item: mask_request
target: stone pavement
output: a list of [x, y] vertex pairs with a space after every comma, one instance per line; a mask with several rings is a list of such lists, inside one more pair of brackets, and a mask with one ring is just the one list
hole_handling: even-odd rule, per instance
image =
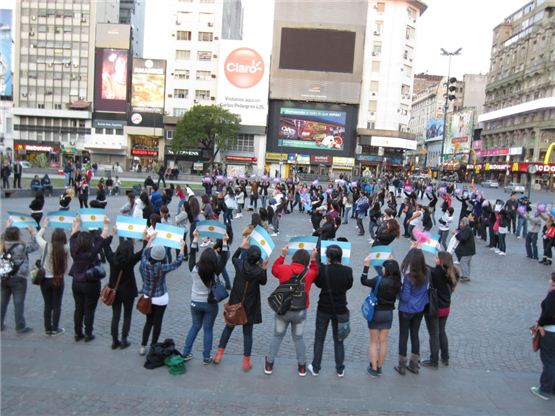
[[[68, 279], [66, 284], [61, 323], [68, 331], [60, 337], [48, 338], [42, 334], [42, 298], [37, 287], [29, 285], [26, 304], [26, 320], [36, 331], [23, 337], [14, 334], [13, 309], [10, 305], [6, 319], [7, 330], [2, 333], [2, 415], [115, 414], [119, 415], [172, 413], [177, 414], [339, 414], [393, 415], [406, 414], [554, 414], [555, 401], [545, 402], [532, 396], [527, 388], [537, 384], [541, 367], [538, 354], [532, 353], [528, 326], [539, 316], [539, 304], [544, 297], [551, 269], [524, 257], [524, 241], [508, 236], [508, 256], [498, 257], [477, 241], [478, 254], [473, 260], [472, 283], [459, 285], [454, 293], [452, 311], [447, 327], [450, 342], [451, 366], [437, 371], [422, 369], [420, 375], [398, 376], [393, 369], [397, 353], [398, 328], [396, 314], [390, 337], [390, 350], [381, 379], [369, 379], [365, 372], [367, 364], [368, 330], [358, 308], [369, 290], [358, 283], [363, 261], [370, 248], [365, 237], [356, 237], [354, 221], [338, 231], [338, 236], [346, 236], [353, 244], [352, 261], [355, 283], [348, 297], [351, 314], [352, 333], [346, 341], [346, 377], [340, 380], [334, 373], [333, 344], [328, 334], [321, 375], [317, 378], [308, 375], [303, 379], [297, 376], [294, 349], [289, 334], [284, 340], [272, 376], [263, 375], [263, 357], [267, 352], [273, 329], [272, 313], [265, 300], [278, 282], [272, 277], [262, 291], [263, 323], [254, 329], [253, 370], [248, 375], [241, 372], [242, 337], [239, 331], [234, 331], [221, 366], [202, 366], [201, 361], [202, 336], [197, 337], [194, 350], [195, 359], [189, 363], [187, 375], [173, 377], [165, 369], [145, 370], [137, 351], [144, 318], [134, 312], [130, 340], [133, 346], [124, 351], [110, 351], [110, 307], [98, 305], [95, 323], [96, 340], [89, 344], [73, 343], [72, 324], [73, 301]], [[172, 337], [180, 350], [191, 321], [189, 307], [191, 281], [189, 271], [183, 266], [168, 277], [170, 301], [165, 317], [161, 338]], [[294, 213], [281, 221], [281, 235], [275, 238], [277, 247], [284, 245], [290, 236], [308, 234], [311, 229], [307, 216]], [[305, 332], [308, 357], [312, 357], [314, 322], [318, 288], [313, 289]], [[21, 200], [3, 200], [2, 224], [7, 210], [25, 210]], [[400, 261], [408, 249], [408, 241], [402, 238], [394, 243], [394, 256]], [[108, 212], [113, 220], [124, 200], [121, 196], [109, 199]], [[234, 232], [238, 237], [251, 216], [247, 212], [244, 217], [233, 222]], [[421, 329], [421, 348], [424, 358], [428, 352], [428, 338], [424, 323]], [[214, 344], [218, 341], [224, 319], [217, 318]], [[46, 210], [54, 209], [56, 200], [47, 198]], [[237, 237], [231, 249], [236, 248], [240, 241]], [[175, 200], [169, 210], [175, 213]], [[280, 253], [276, 247], [272, 260]]]

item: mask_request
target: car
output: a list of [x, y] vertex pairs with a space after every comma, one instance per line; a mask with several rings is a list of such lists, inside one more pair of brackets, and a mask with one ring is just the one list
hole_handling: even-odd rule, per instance
[[23, 169], [27, 169], [32, 167], [30, 163], [31, 162], [25, 161], [20, 161], [19, 164], [21, 165]]
[[504, 187], [504, 192], [508, 192], [523, 193], [525, 192], [525, 186], [519, 183], [514, 182], [510, 182], [507, 186]]
[[497, 188], [499, 187], [499, 185], [498, 181], [494, 180], [484, 180], [486, 181], [482, 181], [481, 184], [482, 187]]

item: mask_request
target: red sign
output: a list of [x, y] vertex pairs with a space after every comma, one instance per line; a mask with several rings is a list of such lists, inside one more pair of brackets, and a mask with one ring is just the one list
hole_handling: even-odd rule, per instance
[[237, 161], [253, 163], [257, 162], [257, 158], [256, 157], [252, 157], [234, 156], [226, 156], [225, 159], [231, 161]]
[[481, 140], [477, 140], [472, 143], [472, 146], [475, 151], [476, 150], [480, 150], [482, 145], [482, 141]]
[[130, 153], [134, 156], [158, 157], [158, 151], [142, 149], [132, 149]]
[[231, 84], [239, 88], [250, 88], [254, 86], [262, 79], [264, 72], [264, 62], [259, 53], [252, 49], [248, 48], [238, 48], [231, 52], [225, 60], [224, 68], [225, 76]]
[[535, 174], [555, 174], [555, 164], [530, 163], [516, 163], [516, 162], [512, 164], [512, 172], [528, 172], [528, 167], [533, 166], [535, 170]]
[[484, 150], [479, 151], [477, 156], [479, 157], [500, 156], [509, 155], [510, 148], [494, 148], [494, 149], [490, 149]]
[[467, 136], [464, 136], [460, 137], [452, 138], [452, 143], [466, 143], [468, 141], [468, 137]]
[[54, 154], [60, 153], [60, 147], [58, 146], [40, 145], [41, 144], [34, 145], [36, 144], [15, 144], [15, 148], [16, 152], [26, 151], [27, 152], [41, 152], [56, 153]]
[[322, 164], [331, 164], [332, 162], [332, 158], [331, 156], [327, 156], [311, 155], [310, 158], [311, 163]]

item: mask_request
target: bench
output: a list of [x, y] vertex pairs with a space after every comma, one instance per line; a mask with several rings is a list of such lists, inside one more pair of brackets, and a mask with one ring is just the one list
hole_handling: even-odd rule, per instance
[[[1, 198], [35, 198], [35, 191], [31, 189], [2, 189], [0, 194]], [[53, 188], [51, 193], [51, 197], [60, 197], [63, 193], [65, 189], [63, 188]], [[96, 195], [96, 188], [92, 189], [89, 189], [89, 198]], [[46, 199], [49, 197], [45, 195]]]

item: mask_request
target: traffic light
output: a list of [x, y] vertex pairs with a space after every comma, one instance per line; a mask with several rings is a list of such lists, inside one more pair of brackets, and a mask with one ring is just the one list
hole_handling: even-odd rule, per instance
[[447, 94], [448, 100], [452, 101], [456, 99], [456, 95], [455, 95], [457, 88], [457, 80], [455, 77], [451, 77], [448, 81], [447, 90]]

